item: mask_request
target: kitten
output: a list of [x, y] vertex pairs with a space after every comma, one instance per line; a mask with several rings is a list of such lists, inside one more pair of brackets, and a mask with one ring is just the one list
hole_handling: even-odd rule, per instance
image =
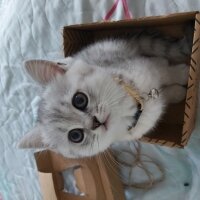
[[[55, 62], [40, 60], [30, 60], [25, 62], [25, 67], [29, 75], [44, 88], [38, 112], [38, 120], [36, 125], [21, 141], [19, 145], [22, 148], [47, 148], [59, 153], [66, 157], [75, 158], [95, 155], [105, 150], [113, 143], [119, 141], [140, 139], [140, 138], [154, 128], [161, 117], [167, 104], [180, 102], [185, 98], [186, 92], [185, 85], [187, 84], [188, 72], [188, 67], [184, 63], [190, 53], [191, 44], [188, 44], [186, 38], [175, 42], [158, 36], [155, 37], [147, 34], [142, 34], [127, 40], [121, 39], [103, 40], [90, 45], [71, 57], [68, 57], [57, 63]], [[184, 64], [169, 64], [169, 59], [174, 63], [179, 62]]]

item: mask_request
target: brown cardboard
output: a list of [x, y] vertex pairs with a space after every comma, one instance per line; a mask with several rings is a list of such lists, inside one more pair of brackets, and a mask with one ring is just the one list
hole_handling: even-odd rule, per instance
[[[39, 173], [39, 179], [41, 186], [44, 200], [107, 200], [125, 200], [123, 188], [118, 174], [118, 167], [110, 160], [114, 159], [109, 152], [107, 159], [103, 154], [95, 157], [90, 158], [78, 159], [67, 159], [53, 152], [49, 151], [43, 151], [35, 153], [35, 158], [37, 165]], [[75, 173], [77, 184], [80, 191], [85, 193], [85, 196], [77, 196], [69, 193], [63, 192], [64, 186], [63, 179], [60, 172], [74, 166], [79, 166]]]
[[183, 26], [189, 22], [195, 21], [195, 28], [193, 46], [191, 56], [191, 61], [189, 57], [188, 60], [190, 63], [190, 74], [188, 78], [188, 83], [187, 96], [184, 102], [175, 105], [171, 105], [167, 108], [166, 113], [155, 129], [141, 139], [143, 141], [173, 147], [182, 147], [186, 145], [193, 130], [196, 116], [197, 96], [198, 80], [198, 76], [200, 65], [198, 58], [200, 55], [200, 16], [199, 12], [189, 12], [187, 13], [180, 13], [164, 16], [150, 17], [146, 17], [138, 19], [126, 20], [107, 22], [100, 22], [87, 24], [73, 25], [64, 27], [63, 31], [64, 43], [64, 52], [65, 56], [69, 56], [77, 52], [89, 44], [101, 39], [111, 37], [129, 37], [138, 29], [151, 28], [157, 29], [170, 36], [179, 37], [183, 34]]

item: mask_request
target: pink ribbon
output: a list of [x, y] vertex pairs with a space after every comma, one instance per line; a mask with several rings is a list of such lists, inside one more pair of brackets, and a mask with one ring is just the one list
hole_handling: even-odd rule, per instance
[[[104, 18], [105, 21], [108, 21], [111, 17], [116, 9], [120, 0], [116, 0], [115, 1], [115, 2]], [[131, 19], [132, 17], [132, 15], [128, 7], [127, 0], [121, 0], [122, 1], [125, 17], [125, 19]]]

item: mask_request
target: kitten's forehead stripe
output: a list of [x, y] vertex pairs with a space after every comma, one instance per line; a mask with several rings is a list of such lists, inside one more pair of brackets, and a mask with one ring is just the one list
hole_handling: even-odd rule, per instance
[[42, 120], [45, 113], [46, 113], [44, 109], [45, 105], [46, 104], [44, 99], [41, 99], [39, 103], [38, 111], [38, 115], [37, 120], [38, 122], [42, 123]]
[[84, 141], [81, 145], [82, 146], [87, 146], [90, 142], [89, 137], [86, 137]]
[[[80, 116], [78, 114], [74, 113], [69, 113], [65, 112], [60, 108], [53, 108], [50, 110], [45, 112], [45, 117], [49, 122], [54, 123], [70, 122], [77, 121], [79, 120], [80, 122]], [[65, 104], [68, 105], [69, 108], [69, 104], [67, 103]], [[66, 107], [67, 109], [67, 106]]]
[[49, 117], [51, 121], [57, 122], [55, 121], [59, 122], [62, 121], [60, 122], [67, 121], [71, 121], [75, 118], [77, 117], [72, 114], [68, 115], [70, 114], [65, 113], [61, 110], [57, 108], [53, 108], [55, 109], [51, 109], [53, 110], [47, 114], [47, 117]]
[[90, 76], [94, 71], [93, 67], [92, 69], [91, 67], [87, 72], [86, 76]]
[[68, 132], [68, 129], [66, 128], [57, 127], [58, 130], [62, 132]]
[[81, 76], [79, 78], [79, 82], [84, 82], [87, 77], [92, 75], [93, 72], [94, 74], [94, 69], [92, 68], [87, 69], [87, 72], [83, 73], [81, 73]]
[[64, 101], [60, 101], [60, 105], [67, 107], [68, 105], [68, 103]]

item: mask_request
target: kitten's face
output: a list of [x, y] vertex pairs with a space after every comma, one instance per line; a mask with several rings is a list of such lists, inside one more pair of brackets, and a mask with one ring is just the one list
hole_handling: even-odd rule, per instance
[[128, 126], [133, 122], [133, 117], [137, 107], [131, 97], [127, 95], [123, 88], [114, 81], [112, 75], [107, 73], [102, 69], [98, 69], [81, 62], [75, 62], [65, 74], [57, 76], [55, 80], [50, 83], [46, 88], [43, 95], [38, 114], [40, 129], [42, 133], [43, 142], [48, 145], [49, 148], [60, 153], [66, 157], [82, 157], [94, 155], [107, 149], [113, 142], [126, 139], [126, 136], [129, 134], [127, 130]]

